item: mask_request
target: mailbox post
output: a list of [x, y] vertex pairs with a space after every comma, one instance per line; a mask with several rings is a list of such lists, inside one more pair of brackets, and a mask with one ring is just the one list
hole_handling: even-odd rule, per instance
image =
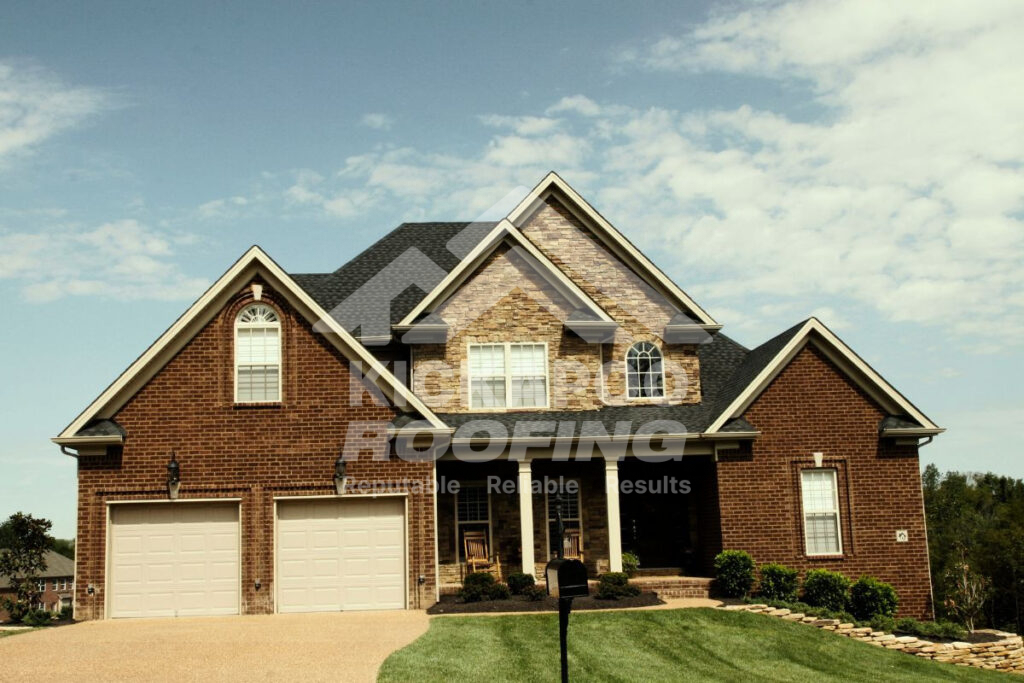
[[546, 565], [545, 572], [546, 587], [549, 596], [557, 597], [559, 602], [559, 631], [561, 662], [561, 679], [563, 683], [568, 683], [567, 638], [567, 629], [573, 598], [587, 596], [589, 592], [586, 568], [580, 560], [563, 559], [564, 526], [561, 515], [561, 497], [557, 496], [555, 500], [556, 504], [557, 556]]

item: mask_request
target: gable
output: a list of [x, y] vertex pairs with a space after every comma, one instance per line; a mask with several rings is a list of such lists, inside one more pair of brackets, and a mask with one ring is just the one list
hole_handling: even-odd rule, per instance
[[560, 204], [594, 235], [600, 242], [637, 276], [660, 294], [672, 306], [688, 315], [694, 322], [710, 331], [717, 331], [721, 326], [648, 258], [556, 173], [550, 172], [509, 214], [507, 219], [518, 227], [523, 227], [545, 205], [554, 201]]
[[743, 381], [730, 383], [737, 394], [727, 394], [715, 407], [718, 415], [707, 429], [708, 434], [718, 432], [731, 420], [742, 416], [744, 412], [805, 347], [811, 345], [825, 356], [847, 377], [891, 415], [907, 415], [920, 426], [913, 431], [920, 435], [934, 435], [943, 431], [816, 318], [812, 318], [788, 330], [750, 352], [745, 360], [735, 372]]
[[[457, 334], [469, 324], [502, 303], [509, 296], [521, 301], [524, 297], [530, 300], [533, 308], [540, 308], [559, 321], [565, 322], [577, 307], [536, 270], [535, 265], [522, 250], [505, 242], [496, 249], [454, 293], [436, 309], [435, 313], [447, 323], [453, 335]], [[526, 316], [526, 309], [516, 311], [516, 315]]]
[[428, 421], [432, 429], [447, 433], [447, 427], [394, 376], [302, 289], [259, 247], [253, 246], [237, 261], [167, 330], [52, 441], [62, 445], [74, 445], [86, 438], [95, 443], [97, 437], [82, 437], [79, 432], [95, 421], [109, 419], [217, 315], [240, 290], [256, 279], [262, 279], [334, 346], [347, 359], [361, 364], [366, 375], [371, 377], [387, 398], [404, 411], [418, 414]]

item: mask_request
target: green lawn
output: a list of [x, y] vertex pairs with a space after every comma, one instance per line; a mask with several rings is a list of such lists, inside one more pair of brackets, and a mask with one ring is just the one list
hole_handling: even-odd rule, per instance
[[[573, 613], [569, 633], [570, 680], [581, 681], [677, 681], [681, 680], [756, 681], [905, 681], [909, 680], [1006, 681], [1007, 675], [937, 663], [860, 643], [811, 627], [748, 613], [706, 609]], [[490, 617], [434, 617], [427, 633], [407, 647], [391, 655], [382, 666], [379, 681], [558, 681], [559, 668], [556, 614]]]

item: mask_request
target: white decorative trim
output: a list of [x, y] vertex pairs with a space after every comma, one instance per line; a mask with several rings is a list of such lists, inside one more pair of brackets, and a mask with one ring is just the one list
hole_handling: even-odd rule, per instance
[[449, 274], [394, 327], [399, 330], [408, 328], [414, 325], [414, 321], [425, 311], [432, 310], [454, 293], [462, 283], [472, 275], [478, 265], [492, 253], [496, 248], [507, 241], [523, 249], [541, 265], [541, 275], [567, 298], [577, 302], [584, 306], [606, 323], [615, 321], [592, 299], [558, 268], [509, 221], [505, 219], [497, 224], [487, 236], [471, 250]]
[[817, 319], [812, 316], [764, 368], [739, 396], [725, 409], [707, 429], [708, 434], [718, 432], [729, 420], [740, 416], [771, 382], [808, 343], [813, 343], [844, 370], [853, 369], [846, 373], [863, 389], [879, 402], [892, 408], [894, 412], [904, 412], [920, 423], [924, 428], [939, 433], [944, 430], [936, 425], [920, 411]]
[[362, 362], [379, 377], [378, 385], [390, 399], [400, 398], [432, 424], [437, 431], [447, 433], [452, 431], [444, 423], [326, 311], [314, 300], [274, 261], [259, 246], [253, 246], [237, 261], [135, 361], [55, 438], [70, 439], [95, 417], [111, 417], [140, 389], [210, 320], [215, 316], [237, 291], [234, 287], [258, 274], [264, 276], [277, 289], [310, 321], [325, 328], [325, 335], [347, 359]]
[[608, 246], [621, 257], [625, 257], [637, 265], [641, 276], [675, 303], [697, 315], [701, 323], [714, 326], [719, 324], [670, 279], [578, 193], [556, 173], [552, 171], [509, 213], [507, 219], [519, 227], [547, 197], [555, 191], [559, 192], [573, 205], [567, 207], [582, 218], [595, 229], [595, 233]]

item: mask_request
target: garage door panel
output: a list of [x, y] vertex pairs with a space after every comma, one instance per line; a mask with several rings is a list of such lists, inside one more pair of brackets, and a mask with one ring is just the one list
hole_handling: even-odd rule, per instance
[[299, 612], [400, 608], [405, 607], [405, 526], [404, 501], [397, 499], [284, 501], [278, 503], [278, 609], [282, 612]]
[[121, 505], [111, 507], [111, 576], [109, 580], [111, 617], [191, 616], [238, 613], [239, 585], [239, 509], [237, 504], [171, 503], [167, 504]]

